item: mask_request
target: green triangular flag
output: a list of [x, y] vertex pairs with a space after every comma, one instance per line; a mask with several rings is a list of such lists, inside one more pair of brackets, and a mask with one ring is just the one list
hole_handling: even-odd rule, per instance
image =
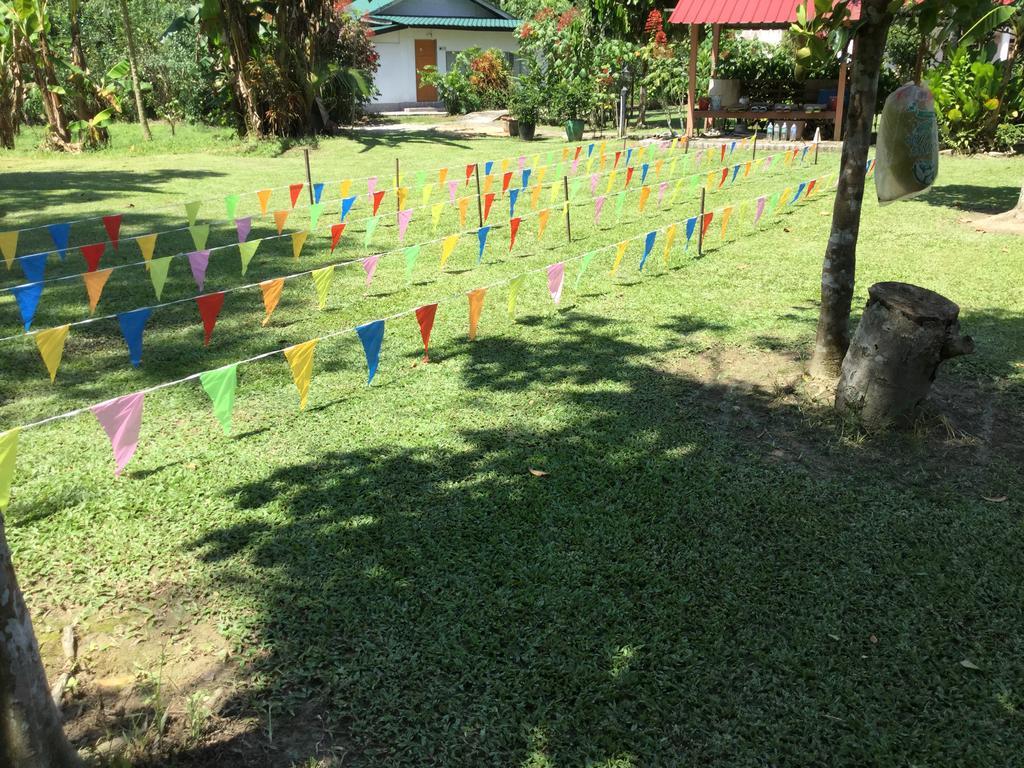
[[578, 195], [580, 184], [582, 181], [582, 177], [577, 177], [572, 180], [570, 187], [570, 199], [574, 200], [578, 198]]
[[321, 214], [323, 205], [321, 203], [317, 203], [310, 206], [310, 229], [316, 229], [318, 220]]
[[625, 197], [625, 191], [617, 193], [616, 200], [616, 215], [617, 219], [621, 219]]
[[208, 224], [190, 226], [189, 229], [195, 248], [198, 251], [205, 249], [210, 230], [210, 224]]
[[380, 215], [376, 215], [366, 220], [366, 230], [364, 240], [364, 246], [369, 246], [371, 242], [379, 221]]
[[768, 200], [768, 204], [764, 213], [765, 217], [769, 214], [771, 210], [777, 207], [782, 192], [777, 192], [772, 195]]
[[554, 161], [554, 152], [555, 151], [551, 150], [547, 152], [546, 159], [546, 164], [549, 165]]
[[10, 487], [13, 476], [20, 428], [16, 428], [0, 434], [0, 511], [8, 506], [10, 499]]
[[690, 189], [695, 189], [698, 185], [699, 175], [695, 174], [690, 176]]
[[241, 197], [237, 194], [233, 194], [225, 197], [226, 219], [231, 220], [236, 218], [237, 207]]
[[421, 187], [424, 185], [426, 177], [426, 172], [422, 170], [417, 171], [415, 178], [415, 183], [416, 187]]
[[508, 309], [509, 316], [514, 322], [515, 318], [515, 309], [518, 294], [525, 281], [526, 275], [524, 274], [511, 280], [509, 284]]
[[241, 243], [238, 245], [241, 257], [242, 269], [242, 276], [246, 274], [249, 265], [261, 241], [259, 240], [253, 240]]
[[172, 255], [154, 259], [150, 263], [150, 276], [157, 300], [161, 299], [162, 293], [167, 277]]
[[562, 178], [563, 174], [564, 163], [561, 161], [559, 161], [555, 169], [554, 178]]
[[588, 253], [584, 254], [579, 272], [575, 284], [575, 288], [578, 289], [582, 276], [588, 267], [595, 254], [593, 251]]
[[190, 227], [196, 224], [199, 208], [200, 210], [201, 201], [191, 201], [184, 204], [187, 219]]
[[406, 279], [410, 282], [412, 281], [413, 269], [420, 252], [420, 244], [409, 246], [405, 251], [405, 263]]
[[335, 268], [334, 264], [320, 269], [312, 270], [311, 274], [317, 295], [318, 308], [321, 310], [325, 309], [329, 289], [331, 284]]
[[231, 422], [237, 378], [236, 374], [237, 364], [233, 364], [226, 367], [202, 373], [199, 378], [202, 386], [212, 401], [214, 415], [222, 427], [225, 435], [229, 435], [231, 431]]

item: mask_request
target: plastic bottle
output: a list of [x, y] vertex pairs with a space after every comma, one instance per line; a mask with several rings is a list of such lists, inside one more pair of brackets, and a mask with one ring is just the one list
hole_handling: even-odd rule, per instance
[[788, 137], [788, 130], [787, 123], [783, 122], [781, 126], [780, 134], [779, 139], [782, 141], [786, 141]]
[[795, 142], [797, 138], [797, 127], [795, 122], [791, 124], [790, 129], [789, 137], [790, 141]]
[[769, 122], [766, 131], [766, 138], [770, 141], [775, 141], [775, 126], [773, 122]]

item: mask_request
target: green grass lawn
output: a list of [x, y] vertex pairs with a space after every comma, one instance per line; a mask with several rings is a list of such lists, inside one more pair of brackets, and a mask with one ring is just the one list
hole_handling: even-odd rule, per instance
[[[1014, 205], [1024, 167], [1022, 160], [943, 157], [938, 186], [926, 196], [881, 209], [868, 194], [861, 230], [856, 308], [876, 280], [907, 280], [957, 300], [978, 352], [940, 368], [934, 404], [915, 433], [867, 439], [835, 420], [799, 377], [812, 342], [832, 193], [824, 190], [751, 228], [752, 200], [837, 168], [838, 156], [822, 154], [818, 167], [780, 165], [708, 195], [708, 208], [746, 201], [723, 243], [713, 222], [703, 259], [678, 247], [665, 268], [660, 239], [642, 275], [635, 241], [616, 276], [608, 276], [614, 251], [602, 250], [576, 286], [580, 254], [696, 214], [698, 194], [687, 185], [674, 206], [628, 202], [619, 222], [610, 199], [598, 226], [589, 201], [573, 208], [571, 244], [556, 213], [539, 243], [529, 217], [511, 254], [507, 250], [507, 201], [496, 201], [488, 255], [478, 267], [476, 236], [464, 236], [441, 275], [436, 245], [425, 247], [409, 284], [401, 255], [384, 257], [368, 289], [359, 266], [337, 271], [325, 311], [317, 311], [309, 277], [287, 282], [281, 305], [265, 329], [259, 291], [230, 293], [208, 349], [192, 304], [158, 310], [147, 328], [142, 368], [131, 369], [115, 321], [73, 328], [56, 383], [50, 384], [30, 338], [1, 342], [0, 430], [440, 300], [428, 365], [411, 315], [388, 322], [379, 371], [371, 388], [355, 333], [319, 344], [308, 409], [303, 412], [281, 356], [240, 367], [233, 435], [223, 437], [197, 384], [147, 395], [139, 453], [118, 480], [103, 431], [89, 414], [23, 433], [7, 533], [49, 665], [59, 667], [59, 630], [75, 619], [83, 636], [82, 715], [68, 730], [83, 742], [121, 731], [123, 722], [95, 717], [102, 674], [130, 673], [137, 688], [206, 657], [221, 662], [214, 681], [196, 674], [171, 692], [173, 740], [138, 742], [138, 765], [302, 765], [331, 753], [349, 765], [647, 766], [652, 765], [1012, 765], [1024, 748], [1024, 591], [1021, 574], [1024, 443], [1024, 247], [1018, 237], [981, 234], [959, 220]], [[247, 147], [218, 131], [183, 128], [150, 148], [118, 125], [112, 150], [76, 157], [46, 156], [24, 149], [0, 157], [0, 230], [125, 210], [124, 237], [182, 226], [184, 201], [304, 180], [303, 154], [296, 147]], [[457, 138], [416, 133], [321, 140], [310, 153], [315, 181], [364, 176], [448, 165], [459, 180], [466, 162], [562, 149], [560, 142]], [[383, 220], [371, 249], [355, 223], [332, 258], [325, 229], [338, 215], [330, 205], [296, 267], [287, 241], [261, 245], [245, 283], [397, 247], [394, 220]], [[532, 272], [509, 319], [504, 285], [489, 289], [476, 342], [467, 341], [466, 291], [571, 258], [561, 305], [553, 307], [542, 272]], [[114, 270], [97, 315], [155, 302], [144, 270]], [[88, 316], [82, 284], [76, 278], [43, 294], [40, 328]], [[211, 257], [207, 291], [239, 285], [237, 250]], [[177, 260], [164, 291], [164, 301], [195, 294], [188, 267]], [[203, 719], [182, 702], [226, 686], [228, 702]], [[0, 336], [18, 333], [17, 315], [7, 295], [0, 299]], [[406, 242], [433, 238], [427, 213], [417, 211]], [[180, 232], [159, 241], [158, 255], [190, 247]], [[81, 271], [74, 254], [64, 267], [51, 260], [47, 277]], [[209, 245], [231, 243], [234, 228], [214, 226]], [[445, 211], [438, 235], [459, 229], [455, 212]], [[137, 260], [133, 244], [104, 264]], [[209, 202], [200, 218], [221, 218], [223, 204]], [[273, 223], [255, 225], [251, 238], [273, 233]]]

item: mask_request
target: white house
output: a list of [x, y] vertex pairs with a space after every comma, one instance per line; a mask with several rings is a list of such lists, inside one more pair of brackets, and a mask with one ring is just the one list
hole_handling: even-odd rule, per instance
[[424, 66], [435, 65], [443, 74], [451, 67], [457, 54], [469, 48], [495, 48], [506, 52], [511, 62], [518, 46], [514, 33], [518, 20], [485, 0], [354, 0], [349, 8], [363, 17], [374, 33], [373, 44], [380, 58], [375, 82], [379, 93], [369, 108], [378, 111], [401, 109], [407, 107], [436, 105], [438, 99], [436, 88], [421, 84], [419, 73]]

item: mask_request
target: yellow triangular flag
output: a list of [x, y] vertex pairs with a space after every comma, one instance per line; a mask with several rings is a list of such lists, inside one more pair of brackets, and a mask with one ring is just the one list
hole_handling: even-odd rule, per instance
[[291, 234], [293, 253], [293, 258], [298, 259], [301, 253], [303, 246], [307, 239], [309, 234], [308, 230], [304, 231], [298, 231]]
[[111, 268], [101, 270], [83, 273], [81, 275], [87, 290], [90, 313], [90, 315], [94, 313], [106, 282], [112, 272]]
[[550, 209], [544, 209], [538, 213], [538, 239], [542, 238], [548, 222], [550, 214]]
[[477, 328], [483, 305], [487, 288], [480, 288], [473, 291], [468, 294], [469, 308], [469, 340], [475, 340], [477, 333]]
[[432, 194], [433, 187], [434, 187], [433, 183], [426, 183], [422, 190], [422, 200], [421, 205], [426, 206], [428, 203]]
[[444, 206], [444, 202], [434, 204], [431, 209], [432, 225], [433, 231], [436, 232], [438, 224]]
[[510, 165], [510, 161], [506, 158], [501, 161], [501, 169], [503, 174], [508, 171]]
[[549, 197], [549, 202], [553, 202], [556, 198], [561, 187], [562, 186], [556, 181], [551, 184], [550, 188]]
[[328, 294], [335, 268], [333, 264], [326, 267], [314, 270], [311, 273], [317, 296], [318, 307], [321, 311], [325, 308]]
[[150, 277], [158, 301], [161, 299], [164, 286], [167, 278], [168, 272], [172, 257], [170, 255], [153, 260], [151, 263]]
[[399, 187], [397, 191], [398, 204], [399, 210], [405, 210], [405, 204], [408, 194], [408, 187]]
[[259, 284], [261, 289], [265, 310], [265, 316], [260, 325], [266, 326], [279, 303], [284, 284], [284, 277], [275, 279], [264, 281]]
[[786, 187], [779, 197], [779, 203], [776, 207], [775, 214], [779, 213], [788, 203], [790, 196], [792, 192], [792, 187]]
[[509, 287], [508, 303], [507, 304], [509, 317], [514, 323], [515, 319], [515, 310], [518, 295], [526, 278], [526, 274], [522, 274], [510, 280]]
[[340, 192], [339, 196], [343, 198], [348, 196], [351, 187], [352, 181], [351, 179], [345, 179], [340, 182], [339, 189]]
[[154, 251], [157, 238], [157, 234], [150, 234], [135, 238], [146, 265], [147, 271], [150, 267], [150, 262], [153, 256]]
[[669, 263], [670, 250], [676, 235], [677, 228], [677, 224], [671, 224], [666, 230], [666, 239], [663, 255], [663, 264], [667, 267]]
[[530, 200], [531, 209], [536, 210], [539, 204], [540, 195], [542, 191], [542, 186], [538, 182], [538, 184], [532, 187], [531, 195]]
[[706, 189], [711, 189], [715, 183], [715, 173], [716, 172], [712, 171], [707, 174], [705, 185]]
[[548, 169], [548, 165], [544, 165], [537, 168], [537, 184], [539, 185], [543, 184], [544, 178]]
[[745, 164], [744, 178], [748, 177], [751, 171], [752, 164], [751, 161], [747, 161]]
[[0, 250], [5, 260], [8, 271], [12, 268], [13, 262], [16, 254], [19, 232], [17, 231], [0, 233]]
[[610, 192], [613, 187], [617, 174], [617, 170], [612, 170], [610, 174], [609, 174], [607, 186], [605, 192], [606, 194], [610, 193]]
[[15, 428], [0, 434], [0, 510], [4, 509], [9, 505], [10, 497], [10, 488], [15, 466], [15, 461], [20, 428]]
[[278, 236], [282, 233], [286, 223], [289, 214], [289, 210], [277, 210], [273, 214]]
[[257, 195], [262, 215], [267, 213], [269, 201], [273, 190], [267, 189], [257, 191]]
[[490, 191], [493, 183], [493, 175], [489, 174], [484, 177], [484, 180], [482, 193], [487, 195]]
[[454, 234], [445, 238], [442, 244], [442, 248], [440, 262], [440, 268], [443, 269], [448, 259], [451, 255], [459, 238], [459, 234]]
[[660, 174], [663, 166], [664, 160], [659, 158], [655, 163], [654, 170], [655, 175]]
[[51, 382], [53, 382], [60, 364], [66, 340], [69, 330], [69, 324], [39, 332], [34, 335], [38, 350], [50, 374]]
[[628, 245], [628, 241], [623, 241], [619, 243], [618, 242], [616, 254], [612, 269], [611, 269], [609, 274], [614, 275], [618, 270]]
[[300, 396], [300, 410], [305, 408], [313, 370], [313, 359], [317, 340], [311, 340], [285, 349], [284, 353], [290, 368], [293, 380]]
[[190, 226], [189, 229], [196, 251], [205, 249], [210, 230], [210, 224], [203, 224]]

